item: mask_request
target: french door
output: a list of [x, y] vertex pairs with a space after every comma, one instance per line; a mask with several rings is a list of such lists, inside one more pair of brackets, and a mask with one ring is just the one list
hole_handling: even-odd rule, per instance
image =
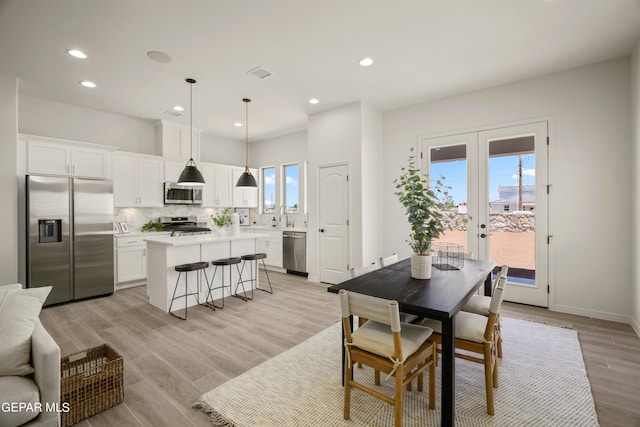
[[457, 244], [473, 258], [495, 261], [499, 267], [505, 263], [509, 268], [505, 300], [548, 307], [548, 262], [547, 121], [528, 124], [491, 129], [422, 140], [422, 168], [432, 180], [445, 176], [444, 182], [454, 202], [451, 212], [450, 226], [438, 241]]

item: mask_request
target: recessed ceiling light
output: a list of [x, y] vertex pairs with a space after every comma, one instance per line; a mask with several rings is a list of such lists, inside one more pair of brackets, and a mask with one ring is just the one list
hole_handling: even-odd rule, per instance
[[241, 127], [243, 126], [242, 123], [238, 122], [234, 123], [234, 126], [237, 127]]
[[311, 104], [318, 104], [319, 102], [319, 100], [315, 98], [312, 98], [307, 101]]
[[87, 57], [87, 55], [83, 52], [79, 50], [75, 49], [68, 49], [67, 52], [70, 55], [76, 58], [82, 59], [86, 59]]
[[180, 106], [181, 105], [177, 105], [173, 107], [173, 110], [176, 111], [184, 111], [184, 107]]
[[90, 81], [81, 81], [80, 84], [85, 87], [90, 88], [95, 88], [96, 86], [96, 84]]
[[364, 67], [367, 67], [373, 64], [373, 60], [372, 59], [367, 57], [368, 58], [364, 58], [359, 61], [359, 64]]
[[157, 62], [164, 63], [169, 63], [173, 60], [172, 59], [169, 55], [163, 52], [159, 51], [149, 51], [148, 53], [147, 51], [147, 56], [151, 59]]

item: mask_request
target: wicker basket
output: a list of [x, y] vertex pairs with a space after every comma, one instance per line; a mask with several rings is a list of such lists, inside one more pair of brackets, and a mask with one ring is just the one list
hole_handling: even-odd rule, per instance
[[123, 401], [124, 397], [123, 376], [123, 357], [107, 344], [104, 344], [69, 356], [63, 357], [61, 361], [61, 402], [69, 403], [69, 412], [61, 412], [61, 421], [62, 427], [68, 427], [94, 415]]

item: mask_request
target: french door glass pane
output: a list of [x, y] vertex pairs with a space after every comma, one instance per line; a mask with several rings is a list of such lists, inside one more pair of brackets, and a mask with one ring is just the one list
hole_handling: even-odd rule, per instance
[[451, 209], [452, 216], [445, 231], [435, 242], [440, 242], [453, 243], [462, 246], [465, 253], [471, 253], [468, 248], [467, 229], [468, 218], [467, 207], [467, 161], [466, 144], [452, 146], [434, 147], [430, 149], [430, 179], [432, 183], [444, 176], [443, 183], [448, 189], [449, 193], [453, 199], [453, 205]]
[[535, 231], [536, 215], [535, 138], [531, 136], [489, 141], [489, 258], [499, 265], [509, 265], [509, 281], [527, 285], [535, 285]]

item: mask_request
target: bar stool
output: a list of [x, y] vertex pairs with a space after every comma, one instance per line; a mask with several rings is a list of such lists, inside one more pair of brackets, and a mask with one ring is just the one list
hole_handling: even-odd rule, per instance
[[[243, 261], [243, 265], [241, 271], [240, 281], [236, 287], [236, 293], [239, 283], [250, 282], [251, 284], [251, 297], [248, 299], [253, 299], [254, 281], [256, 284], [255, 288], [259, 290], [273, 294], [273, 290], [271, 285], [266, 266], [264, 259], [267, 257], [266, 253], [257, 253], [253, 254], [249, 254], [241, 256], [241, 258]], [[262, 260], [263, 268], [266, 275], [269, 286], [269, 290], [258, 288], [259, 283], [258, 279], [259, 273], [259, 261]], [[250, 280], [242, 280], [242, 274], [244, 271], [245, 266], [247, 262], [251, 263], [250, 270]], [[255, 260], [255, 264], [253, 263]]]
[[[199, 271], [204, 271], [205, 276], [205, 280], [208, 284], [206, 273], [206, 268], [208, 268], [209, 264], [208, 262], [197, 262], [185, 264], [175, 266], [175, 271], [179, 272], [169, 309], [169, 314], [182, 320], [186, 320], [187, 316], [188, 296], [196, 295], [198, 304], [200, 304], [199, 299], [200, 275]], [[181, 298], [185, 298], [185, 316], [181, 317], [171, 312], [171, 309], [174, 301]], [[194, 293], [189, 293], [188, 284], [188, 272], [197, 270], [198, 274], [197, 277], [198, 287], [198, 291]], [[182, 273], [185, 273], [185, 294], [176, 296], [177, 290]]]
[[[241, 261], [241, 257], [232, 257], [230, 258], [226, 258], [214, 260], [210, 264], [215, 267], [212, 279], [208, 285], [208, 292], [205, 304], [206, 305], [214, 310], [217, 308], [224, 309], [224, 292], [225, 288], [229, 287], [229, 293], [231, 296], [232, 286], [232, 265], [235, 265], [239, 275], [241, 273], [238, 265]], [[222, 305], [220, 306], [215, 305], [213, 298], [212, 292], [218, 289], [222, 289]], [[219, 266], [221, 268], [222, 280], [222, 285], [219, 287], [213, 287], [215, 278]], [[229, 265], [229, 284], [225, 286], [224, 277], [224, 267]], [[246, 297], [242, 297], [234, 295], [246, 301]], [[244, 286], [242, 283], [243, 293], [244, 291]], [[211, 302], [209, 302], [209, 298], [211, 298]]]

